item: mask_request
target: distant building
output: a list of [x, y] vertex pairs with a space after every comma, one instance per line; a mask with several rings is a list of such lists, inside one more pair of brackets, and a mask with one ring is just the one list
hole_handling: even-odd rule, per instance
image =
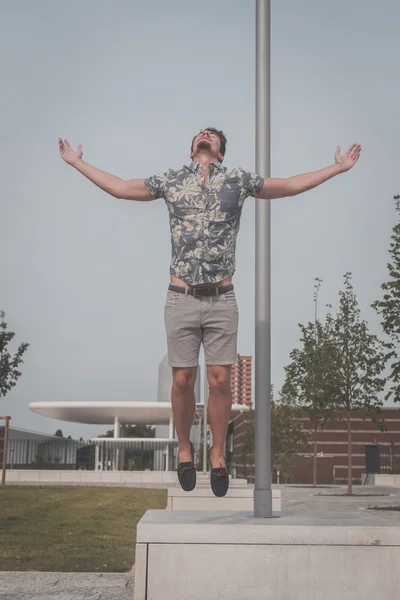
[[[361, 483], [362, 474], [366, 472], [366, 446], [373, 445], [379, 446], [380, 462], [380, 473], [400, 473], [400, 412], [398, 408], [384, 407], [379, 417], [384, 420], [386, 431], [381, 431], [374, 422], [354, 413], [351, 418], [352, 438], [352, 445], [353, 483]], [[347, 482], [348, 447], [347, 432], [347, 423], [342, 421], [330, 421], [317, 435], [318, 469], [317, 484], [343, 484]], [[236, 472], [238, 477], [246, 477], [250, 483], [254, 482], [254, 456], [248, 456], [245, 465], [241, 463], [241, 452], [245, 434], [245, 424], [247, 420], [254, 419], [254, 411], [239, 415], [234, 419], [231, 427], [233, 439], [233, 454], [237, 465]], [[292, 477], [292, 483], [301, 484], [311, 484], [313, 479], [313, 461], [312, 446], [309, 451], [296, 457], [293, 462]], [[313, 431], [313, 424], [304, 416], [303, 423], [305, 430]]]
[[233, 404], [242, 404], [251, 407], [252, 403], [252, 356], [243, 356], [239, 354], [237, 356], [237, 363], [232, 366], [231, 380], [232, 398]]
[[[9, 469], [27, 469], [54, 468], [70, 468], [74, 469], [76, 466], [76, 455], [78, 450], [84, 447], [85, 443], [78, 441], [49, 434], [37, 432], [16, 427], [10, 425], [8, 437], [7, 452], [7, 464]], [[0, 426], [0, 467], [3, 461], [4, 439], [4, 426]]]

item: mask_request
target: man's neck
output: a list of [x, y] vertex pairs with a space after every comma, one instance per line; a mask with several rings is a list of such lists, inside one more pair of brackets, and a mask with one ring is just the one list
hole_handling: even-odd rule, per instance
[[196, 156], [192, 158], [193, 162], [201, 163], [203, 170], [208, 168], [210, 164], [217, 162], [219, 162], [217, 158], [211, 155], [207, 152], [200, 152], [196, 154]]

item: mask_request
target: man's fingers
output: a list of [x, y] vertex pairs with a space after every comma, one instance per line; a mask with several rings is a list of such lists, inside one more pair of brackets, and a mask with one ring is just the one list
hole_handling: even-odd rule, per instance
[[349, 154], [347, 155], [351, 154], [351, 153], [357, 146], [357, 144], [352, 144], [349, 148], [346, 154]]
[[59, 146], [60, 152], [64, 152], [65, 151], [65, 147], [63, 142], [61, 138], [59, 138]]
[[72, 151], [72, 148], [68, 141], [69, 140], [64, 140], [66, 146], [68, 150]]

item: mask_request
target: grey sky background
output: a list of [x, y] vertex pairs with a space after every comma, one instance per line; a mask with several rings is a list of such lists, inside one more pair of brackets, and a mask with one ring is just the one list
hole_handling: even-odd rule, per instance
[[[72, 0], [67, 3], [53, 0], [1, 0], [0, 29], [1, 132], [0, 305], [17, 340], [31, 343], [18, 385], [0, 404], [0, 413], [11, 413], [13, 425], [53, 433], [60, 425], [65, 435], [92, 436], [105, 428], [62, 423], [29, 413], [28, 402], [66, 400], [156, 400], [158, 364], [166, 352], [163, 310], [169, 275], [170, 244], [167, 212], [163, 200], [147, 203], [121, 202], [103, 193], [62, 161], [58, 153], [57, 137], [67, 138], [74, 147], [82, 142], [85, 161], [124, 178], [143, 177], [188, 162], [191, 137], [206, 125], [222, 128], [229, 138], [225, 165], [254, 169], [254, 2], [249, 0], [145, 0]], [[351, 270], [363, 315], [375, 333], [380, 333], [379, 320], [369, 305], [380, 295], [380, 284], [386, 279], [389, 239], [395, 220], [393, 195], [400, 192], [398, 169], [399, 41], [400, 4], [396, 1], [340, 0], [333, 2], [285, 0], [272, 2], [272, 175], [285, 177], [331, 165], [337, 144], [344, 151], [353, 141], [363, 144], [362, 158], [353, 170], [304, 195], [272, 202], [272, 378], [277, 390], [282, 384], [290, 350], [299, 343], [298, 323], [313, 319], [313, 278], [321, 277], [320, 312], [330, 302], [335, 310], [343, 273]], [[237, 250], [236, 290], [241, 311], [239, 353], [254, 354], [254, 199], [246, 200]]]

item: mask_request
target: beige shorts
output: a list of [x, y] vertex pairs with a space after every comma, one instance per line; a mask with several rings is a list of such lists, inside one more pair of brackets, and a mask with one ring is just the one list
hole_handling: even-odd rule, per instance
[[218, 296], [194, 296], [168, 290], [164, 313], [167, 338], [168, 354], [168, 361], [171, 367], [194, 367], [198, 365], [200, 347], [203, 343], [207, 365], [230, 365], [237, 362], [237, 338], [239, 314], [234, 289]]

